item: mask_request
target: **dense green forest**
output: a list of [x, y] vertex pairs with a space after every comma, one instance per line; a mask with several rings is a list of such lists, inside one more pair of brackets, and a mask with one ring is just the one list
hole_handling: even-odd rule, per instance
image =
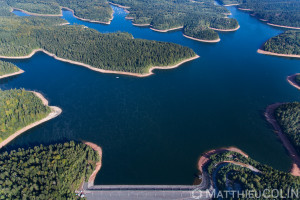
[[292, 143], [296, 150], [300, 153], [300, 102], [297, 102], [293, 103], [287, 103], [280, 106], [275, 110], [275, 116], [283, 132], [287, 135], [289, 139]]
[[263, 46], [263, 50], [276, 53], [283, 54], [287, 54], [300, 55], [300, 31], [288, 31], [283, 33], [268, 40]]
[[264, 19], [266, 20], [270, 23], [278, 25], [296, 27], [300, 27], [300, 1], [298, 0], [219, 0], [224, 4], [234, 4], [238, 3], [241, 4], [237, 7], [247, 9], [251, 9], [250, 13], [260, 19]]
[[164, 30], [184, 26], [184, 34], [201, 39], [215, 40], [218, 37], [216, 32], [208, 30], [209, 28], [226, 29], [233, 29], [238, 27], [238, 23], [235, 19], [225, 18], [226, 14], [230, 12], [227, 9], [221, 6], [215, 5], [213, 0], [198, 1], [182, 0], [134, 0], [113, 0], [112, 2], [125, 6], [129, 6], [130, 13], [128, 17], [133, 19], [133, 23], [138, 24], [150, 24], [154, 29]]
[[61, 14], [61, 7], [66, 7], [74, 10], [74, 15], [81, 18], [95, 20], [105, 22], [109, 22], [111, 18], [113, 12], [111, 8], [106, 0], [49, 0], [45, 1], [35, 0], [7, 0], [8, 5], [14, 8], [17, 8], [25, 10], [29, 12], [40, 14]]
[[44, 105], [40, 99], [36, 95], [31, 92], [21, 89], [18, 90], [0, 90], [0, 114], [1, 118], [0, 119], [0, 142], [2, 141], [15, 132], [20, 129], [26, 126], [47, 116], [50, 112], [50, 108]]
[[21, 199], [39, 199], [56, 200], [77, 199], [74, 192], [79, 186], [82, 181], [87, 180], [95, 168], [95, 164], [100, 160], [99, 155], [90, 147], [82, 143], [76, 143], [72, 141], [61, 144], [57, 144], [46, 146], [40, 145], [33, 148], [13, 150], [9, 152], [0, 153], [0, 199], [12, 200]]
[[[216, 178], [216, 184], [219, 190], [222, 191], [231, 189], [232, 190], [239, 191], [243, 188], [243, 191], [248, 190], [262, 191], [265, 189], [274, 189], [283, 190], [283, 195], [287, 196], [287, 192], [291, 189], [297, 190], [300, 186], [300, 178], [292, 176], [290, 173], [284, 172], [274, 169], [271, 167], [260, 163], [250, 158], [246, 158], [239, 154], [235, 152], [228, 151], [220, 154], [215, 154], [210, 157], [212, 160], [206, 168], [210, 175], [213, 176], [215, 170], [218, 169], [218, 170], [215, 176]], [[259, 170], [259, 172], [254, 172], [247, 168], [232, 164], [224, 164], [217, 168], [216, 164], [224, 161], [233, 161], [242, 163], [250, 165]], [[295, 200], [299, 198], [297, 198], [290, 198]], [[266, 198], [260, 197], [261, 200]], [[241, 199], [247, 199], [245, 198], [238, 198]]]
[[[37, 16], [22, 17], [12, 16], [0, 16], [0, 55], [5, 56], [22, 56], [29, 55], [35, 49], [41, 48], [53, 53], [59, 57], [88, 64], [94, 67], [108, 70], [112, 70], [126, 72], [143, 73], [147, 73], [150, 67], [155, 66], [164, 66], [176, 64], [185, 59], [195, 56], [194, 50], [176, 44], [138, 39], [133, 39], [132, 35], [125, 33], [117, 33], [103, 34], [95, 30], [82, 26], [57, 26], [66, 22], [66, 21], [58, 17], [35, 17]], [[5, 4], [5, 2], [0, 0], [0, 3]]]
[[176, 44], [138, 39], [133, 39], [131, 35], [127, 33], [120, 33], [102, 34], [95, 30], [87, 28], [83, 26], [54, 26], [44, 25], [57, 20], [53, 17], [47, 19], [51, 22], [42, 21], [44, 23], [39, 23], [40, 17], [23, 17], [21, 18], [0, 18], [0, 26], [7, 27], [0, 30], [0, 55], [11, 56], [22, 56], [30, 54], [33, 49], [42, 48], [60, 57], [88, 64], [94, 67], [109, 70], [140, 73], [144, 73], [148, 72], [149, 68], [153, 66], [163, 66], [175, 64], [182, 60], [195, 56], [193, 50]]
[[16, 72], [18, 72], [20, 69], [15, 65], [9, 62], [1, 61], [0, 59], [0, 76], [13, 73]]

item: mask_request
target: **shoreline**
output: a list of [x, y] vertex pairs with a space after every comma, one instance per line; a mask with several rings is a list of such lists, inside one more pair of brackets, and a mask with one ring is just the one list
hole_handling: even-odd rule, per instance
[[[132, 22], [133, 27], [134, 26], [141, 27], [149, 27], [151, 25], [149, 24], [136, 24]], [[132, 19], [127, 19], [130, 20]]]
[[100, 69], [87, 64], [82, 63], [77, 61], [74, 61], [58, 57], [56, 55], [49, 52], [43, 49], [35, 49], [29, 55], [25, 56], [14, 57], [2, 56], [0, 54], [0, 58], [9, 59], [27, 59], [32, 57], [36, 52], [40, 52], [40, 51], [60, 61], [85, 67], [94, 71], [105, 73], [113, 74], [128, 75], [138, 77], [145, 77], [149, 76], [153, 74], [153, 70], [158, 69], [172, 69], [178, 67], [183, 64], [187, 62], [191, 61], [200, 57], [201, 56], [195, 55], [195, 56], [184, 60], [179, 62], [179, 63], [169, 66], [154, 66], [149, 69], [148, 73], [142, 74], [135, 73], [129, 72], [125, 72], [108, 70]]
[[62, 111], [59, 107], [53, 106], [49, 106], [48, 104], [48, 100], [44, 98], [44, 96], [43, 95], [39, 93], [34, 91], [29, 91], [33, 93], [34, 93], [37, 97], [41, 99], [42, 103], [46, 106], [50, 107], [51, 111], [46, 117], [38, 121], [32, 123], [22, 128], [11, 135], [0, 143], [0, 149], [9, 143], [17, 137], [21, 135], [23, 133], [37, 126], [54, 118], [58, 116], [62, 113]]
[[0, 76], [0, 80], [6, 78], [18, 75], [24, 73], [25, 71], [24, 72], [21, 68], [19, 71], [13, 73], [7, 74]]
[[125, 9], [129, 9], [131, 8], [127, 6], [123, 6], [119, 4], [113, 3], [109, 1], [108, 3], [121, 8]]
[[230, 32], [237, 31], [240, 27], [240, 25], [237, 26], [239, 27], [232, 29], [219, 29], [208, 27], [211, 29], [216, 31], [225, 32]]
[[[81, 18], [76, 16], [74, 12], [75, 11], [71, 9], [66, 7], [61, 7], [60, 5], [60, 14], [44, 14], [32, 13], [22, 9], [12, 7], [12, 11], [10, 12], [13, 12], [15, 10], [20, 11], [26, 14], [33, 16], [37, 16], [52, 17], [61, 17], [63, 16], [62, 11], [62, 9], [64, 9], [72, 12], [74, 17], [80, 20], [89, 22], [94, 23], [106, 24], [109, 25], [113, 19], [114, 18], [113, 14], [115, 13], [113, 12], [112, 11], [111, 17], [108, 22], [105, 22], [93, 20]], [[62, 24], [64, 25], [67, 23]]]
[[93, 172], [89, 178], [88, 183], [88, 188], [92, 187], [93, 185], [94, 187], [94, 182], [97, 174], [100, 170], [102, 166], [102, 148], [99, 146], [93, 143], [84, 141], [83, 143], [90, 147], [95, 151], [97, 152], [100, 158], [100, 159], [96, 164], [95, 170]]
[[298, 73], [287, 77], [287, 80], [290, 84], [291, 85], [299, 90], [300, 90], [300, 86], [295, 80], [296, 76], [300, 75], [300, 73]]
[[239, 8], [238, 7], [239, 10], [246, 11], [254, 11], [251, 9]]
[[183, 29], [183, 26], [179, 26], [179, 27], [172, 28], [163, 30], [161, 30], [150, 27], [151, 30], [158, 32], [165, 33], [171, 31], [179, 30]]
[[238, 148], [233, 146], [231, 147], [225, 147], [217, 149], [215, 149], [208, 151], [204, 153], [203, 154], [198, 160], [197, 167], [200, 172], [203, 173], [203, 167], [210, 161], [209, 157], [214, 154], [215, 154], [228, 151], [232, 151], [240, 154], [247, 158], [249, 157], [248, 154], [247, 154]]
[[13, 10], [19, 11], [32, 16], [37, 16], [52, 17], [59, 17], [63, 16], [62, 14], [62, 10], [60, 10], [60, 14], [42, 14], [34, 13], [21, 9], [13, 7], [10, 8], [12, 8], [11, 12], [15, 11]]
[[114, 16], [114, 10], [111, 14], [111, 17], [108, 22], [106, 22], [94, 20], [89, 19], [81, 18], [75, 15], [74, 10], [71, 9], [67, 7], [61, 7], [61, 9], [64, 9], [72, 12], [73, 16], [78, 19], [82, 21], [84, 21], [94, 23], [104, 24], [108, 25], [111, 24], [111, 20], [112, 21], [114, 17], [113, 14]]
[[283, 28], [292, 29], [300, 30], [300, 27], [294, 27], [279, 25], [270, 23], [266, 23], [271, 26]]
[[283, 54], [275, 53], [267, 51], [261, 50], [263, 49], [259, 49], [258, 48], [257, 53], [267, 55], [276, 56], [283, 57], [296, 58], [300, 58], [300, 55], [288, 54]]
[[270, 105], [269, 105], [266, 110], [265, 113], [266, 120], [273, 126], [274, 131], [281, 141], [283, 145], [288, 152], [293, 161], [292, 168], [290, 172], [293, 176], [300, 176], [300, 158], [297, 152], [292, 144], [288, 138], [285, 133], [283, 133], [280, 126], [274, 116], [274, 113], [275, 111], [279, 106], [285, 104], [283, 103], [278, 103]]
[[221, 39], [220, 38], [215, 40], [203, 40], [191, 37], [184, 34], [183, 35], [183, 36], [189, 39], [190, 39], [201, 42], [210, 43], [216, 43], [221, 41]]
[[237, 6], [241, 4], [236, 3], [238, 4], [230, 4], [222, 5], [226, 7], [233, 6]]

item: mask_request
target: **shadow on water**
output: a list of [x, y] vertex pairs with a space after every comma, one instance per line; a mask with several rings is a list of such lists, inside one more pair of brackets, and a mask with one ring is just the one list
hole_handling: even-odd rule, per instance
[[193, 41], [183, 37], [181, 31], [166, 33], [159, 33], [146, 28], [134, 27], [129, 20], [125, 20], [126, 13], [121, 8], [113, 7], [116, 16], [110, 25], [95, 24], [78, 20], [68, 11], [63, 10], [63, 18], [73, 24], [81, 24], [105, 33], [120, 31], [130, 32], [136, 38], [174, 42], [191, 48], [202, 57], [172, 70], [155, 70], [153, 76], [143, 78], [97, 73], [88, 69], [58, 61], [40, 52], [26, 60], [11, 60], [26, 73], [1, 84], [0, 88], [23, 88], [42, 92], [49, 101], [50, 105], [56, 105], [63, 109], [62, 115], [28, 132], [14, 140], [7, 148], [24, 147], [40, 143], [47, 144], [70, 139], [91, 141], [103, 147], [103, 166], [96, 179], [96, 184], [192, 184], [198, 156], [206, 150], [225, 146], [237, 146], [259, 161], [281, 170], [289, 170], [291, 162], [283, 147], [262, 115], [267, 105], [277, 102], [300, 101], [299, 91], [289, 85], [286, 80], [286, 76], [299, 72], [299, 60], [292, 60], [257, 54], [256, 50], [269, 38], [279, 34], [283, 31], [266, 25], [233, 7], [228, 8], [242, 26], [238, 31], [230, 33], [220, 33], [221, 43], [209, 44]]

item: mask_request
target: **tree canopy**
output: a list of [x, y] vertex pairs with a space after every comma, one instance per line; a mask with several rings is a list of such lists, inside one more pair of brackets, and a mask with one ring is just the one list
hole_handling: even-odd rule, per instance
[[263, 46], [263, 50], [275, 53], [284, 54], [300, 55], [300, 31], [287, 31], [283, 33], [268, 40]]
[[27, 91], [23, 89], [13, 90], [0, 90], [0, 117], [1, 115], [0, 122], [0, 142], [4, 140], [12, 134], [18, 130], [36, 121], [40, 120], [45, 117], [50, 113], [50, 108], [46, 106], [42, 103], [41, 99], [37, 97], [34, 93]]
[[46, 146], [42, 145], [27, 149], [20, 148], [9, 152], [4, 152], [0, 154], [0, 199], [13, 200], [20, 199], [29, 200], [33, 199], [62, 200], [77, 199], [74, 192], [83, 181], [87, 180], [95, 168], [96, 164], [100, 159], [98, 153], [96, 152], [90, 147], [82, 143], [77, 143], [72, 141]]
[[1, 61], [0, 59], [0, 76], [13, 73], [16, 72], [18, 72], [20, 69], [15, 65], [9, 62]]

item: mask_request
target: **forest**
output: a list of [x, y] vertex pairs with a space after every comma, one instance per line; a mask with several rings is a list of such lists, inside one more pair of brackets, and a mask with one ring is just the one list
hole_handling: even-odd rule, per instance
[[[211, 177], [217, 168], [218, 170], [216, 176], [216, 184], [219, 190], [222, 191], [231, 189], [232, 190], [239, 191], [243, 188], [243, 191], [249, 190], [262, 191], [265, 189], [282, 189], [284, 197], [290, 189], [298, 190], [300, 186], [300, 178], [293, 176], [289, 173], [277, 170], [267, 165], [262, 164], [250, 158], [246, 158], [239, 154], [235, 152], [228, 151], [220, 154], [215, 154], [210, 157], [213, 160], [206, 167]], [[254, 172], [247, 168], [232, 164], [226, 164], [218, 165], [221, 167], [216, 168], [216, 164], [224, 161], [233, 161], [248, 164], [259, 170], [259, 172]], [[264, 200], [263, 196], [260, 198], [254, 198], [257, 199]], [[241, 200], [250, 198], [238, 198]], [[288, 198], [295, 200], [299, 198]]]
[[40, 14], [61, 14], [61, 7], [66, 7], [74, 10], [75, 16], [82, 18], [105, 22], [109, 22], [113, 11], [106, 0], [49, 0], [45, 1], [35, 0], [7, 0], [7, 4], [12, 7], [21, 9], [25, 10], [29, 12]]
[[46, 106], [42, 103], [41, 99], [37, 97], [34, 93], [27, 91], [23, 89], [5, 90], [0, 90], [0, 117], [1, 115], [0, 122], [0, 142], [4, 140], [12, 134], [18, 130], [36, 121], [40, 120], [45, 117], [50, 113], [50, 108]]
[[34, 199], [61, 200], [79, 199], [75, 195], [75, 191], [84, 180], [87, 180], [95, 168], [96, 163], [101, 159], [97, 153], [90, 147], [82, 143], [81, 144], [73, 141], [45, 146], [41, 145], [26, 149], [22, 148], [8, 152], [2, 152], [0, 155], [0, 199], [13, 200], [19, 199], [30, 200]]
[[0, 59], [0, 76], [13, 73], [16, 72], [18, 72], [20, 69], [15, 65], [9, 62], [1, 61]]
[[215, 5], [213, 0], [200, 1], [180, 0], [131, 0], [114, 0], [111, 2], [130, 7], [128, 17], [133, 19], [133, 24], [148, 24], [152, 27], [159, 30], [165, 30], [184, 26], [184, 34], [199, 39], [213, 40], [219, 37], [215, 31], [209, 30], [209, 28], [226, 29], [233, 29], [238, 27], [238, 22], [234, 19], [224, 17], [230, 12], [225, 8], [221, 6]]
[[254, 15], [255, 16], [259, 19], [263, 19], [268, 21], [270, 23], [278, 25], [296, 27], [300, 27], [300, 1], [298, 0], [219, 0], [224, 4], [241, 4], [237, 7], [245, 9], [251, 9], [250, 14]]
[[[238, 28], [238, 24], [237, 20], [230, 18], [225, 18], [229, 11], [225, 8], [221, 6], [215, 5], [213, 0], [200, 1], [180, 0], [173, 1], [169, 0], [115, 0], [111, 2], [131, 7], [127, 10], [131, 11], [128, 17], [133, 18], [133, 24], [148, 24], [155, 29], [162, 30], [170, 29], [180, 27], [184, 27], [184, 34], [199, 39], [214, 40], [218, 38], [218, 33], [213, 30], [207, 30], [210, 28], [223, 29], [225, 30]], [[12, 7], [22, 9], [31, 12], [41, 14], [60, 14], [61, 7], [66, 7], [74, 10], [75, 15], [81, 18], [105, 22], [109, 22], [113, 11], [106, 0], [90, 0], [86, 1], [82, 0], [50, 0], [46, 1], [30, 0], [6, 0], [8, 5]]]
[[289, 103], [283, 104], [276, 109], [275, 111], [275, 115], [276, 119], [280, 126], [282, 130], [288, 137], [291, 142], [299, 154], [300, 154], [300, 102], [296, 102], [292, 103]]
[[284, 54], [300, 55], [300, 31], [287, 31], [283, 33], [268, 40], [263, 46], [263, 50], [275, 53]]
[[83, 26], [56, 26], [66, 22], [58, 17], [0, 17], [0, 55], [7, 56], [24, 56], [29, 54], [35, 49], [41, 48], [53, 53], [59, 57], [88, 64], [94, 67], [108, 70], [112, 70], [126, 72], [143, 73], [147, 73], [150, 67], [155, 66], [164, 66], [176, 64], [185, 59], [195, 56], [194, 51], [189, 48], [181, 46], [176, 44], [138, 39], [133, 39], [132, 35], [125, 33], [118, 33], [102, 34], [96, 30], [87, 28]]

